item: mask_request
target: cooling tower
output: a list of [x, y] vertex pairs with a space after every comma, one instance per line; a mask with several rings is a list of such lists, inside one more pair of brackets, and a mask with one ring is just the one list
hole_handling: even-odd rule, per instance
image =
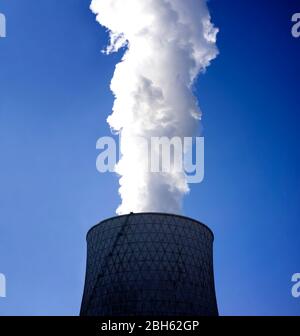
[[213, 267], [213, 233], [207, 226], [195, 220], [183, 216], [160, 213], [134, 213], [127, 215], [110, 218], [91, 228], [87, 235], [87, 261], [85, 285], [80, 315], [88, 316], [164, 316], [195, 315], [199, 316], [218, 315], [214, 284]]

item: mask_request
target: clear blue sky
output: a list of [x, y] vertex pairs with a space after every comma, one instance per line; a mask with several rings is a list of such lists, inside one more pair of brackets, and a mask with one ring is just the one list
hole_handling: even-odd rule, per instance
[[[85, 235], [88, 229], [102, 219], [112, 216], [119, 201], [117, 192], [118, 182], [117, 176], [97, 173], [95, 166], [97, 152], [95, 148], [96, 139], [110, 133], [105, 120], [111, 110], [113, 98], [109, 90], [109, 83], [121, 53], [107, 57], [99, 52], [107, 43], [107, 34], [95, 21], [94, 15], [88, 9], [90, 0], [0, 0], [0, 9], [7, 17], [7, 39], [0, 39], [0, 150], [1, 156], [0, 193], [0, 273], [5, 273], [7, 280], [7, 299], [0, 298], [0, 315], [75, 315], [79, 313], [85, 270]], [[211, 0], [209, 5], [214, 23], [221, 29], [218, 38], [219, 56], [197, 83], [195, 90], [204, 113], [203, 124], [206, 143], [205, 181], [192, 187], [191, 194], [185, 199], [184, 214], [199, 219], [211, 227], [215, 234], [215, 278], [220, 313], [224, 315], [287, 314], [300, 315], [300, 300], [291, 296], [291, 275], [300, 271], [300, 201], [299, 171], [300, 167], [299, 132], [300, 117], [299, 90], [300, 66], [300, 40], [291, 36], [291, 17], [294, 12], [300, 12], [300, 1], [272, 0]]]

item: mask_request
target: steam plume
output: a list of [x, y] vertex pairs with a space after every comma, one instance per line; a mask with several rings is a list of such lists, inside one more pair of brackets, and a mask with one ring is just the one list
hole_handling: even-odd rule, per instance
[[111, 89], [115, 97], [113, 112], [107, 119], [110, 126], [113, 130], [121, 133], [121, 158], [115, 170], [120, 176], [120, 187], [119, 191], [122, 201], [117, 210], [118, 215], [130, 212], [154, 211], [180, 213], [183, 195], [189, 191], [185, 175], [179, 172], [153, 173], [148, 172], [143, 164], [147, 158], [143, 147], [136, 137], [148, 139], [154, 136], [180, 137], [197, 135], [201, 113], [192, 91], [192, 85], [199, 72], [203, 71], [217, 55], [216, 41], [217, 29], [212, 25], [205, 0], [92, 0], [91, 9], [97, 16], [97, 21], [110, 31], [110, 45], [106, 48], [107, 53], [117, 52], [122, 46], [127, 48], [121, 62], [117, 64], [111, 84]]

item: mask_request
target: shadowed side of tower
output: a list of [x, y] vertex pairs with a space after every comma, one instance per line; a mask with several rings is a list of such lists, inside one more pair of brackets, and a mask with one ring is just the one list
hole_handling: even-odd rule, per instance
[[85, 285], [80, 315], [85, 316], [177, 316], [181, 315], [214, 316], [218, 315], [213, 272], [213, 235], [210, 229], [198, 221], [182, 216], [160, 213], [136, 213], [108, 219], [93, 227], [87, 234], [87, 261]]

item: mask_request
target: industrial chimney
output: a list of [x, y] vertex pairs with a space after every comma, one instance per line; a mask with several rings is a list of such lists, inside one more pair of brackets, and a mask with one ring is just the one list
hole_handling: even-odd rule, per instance
[[215, 292], [213, 270], [213, 233], [207, 226], [195, 220], [177, 215], [161, 213], [131, 213], [131, 214], [115, 217], [105, 220], [90, 229], [87, 235], [87, 260], [85, 286], [80, 315], [87, 316], [177, 316], [183, 315], [206, 316], [217, 316], [218, 312]]

